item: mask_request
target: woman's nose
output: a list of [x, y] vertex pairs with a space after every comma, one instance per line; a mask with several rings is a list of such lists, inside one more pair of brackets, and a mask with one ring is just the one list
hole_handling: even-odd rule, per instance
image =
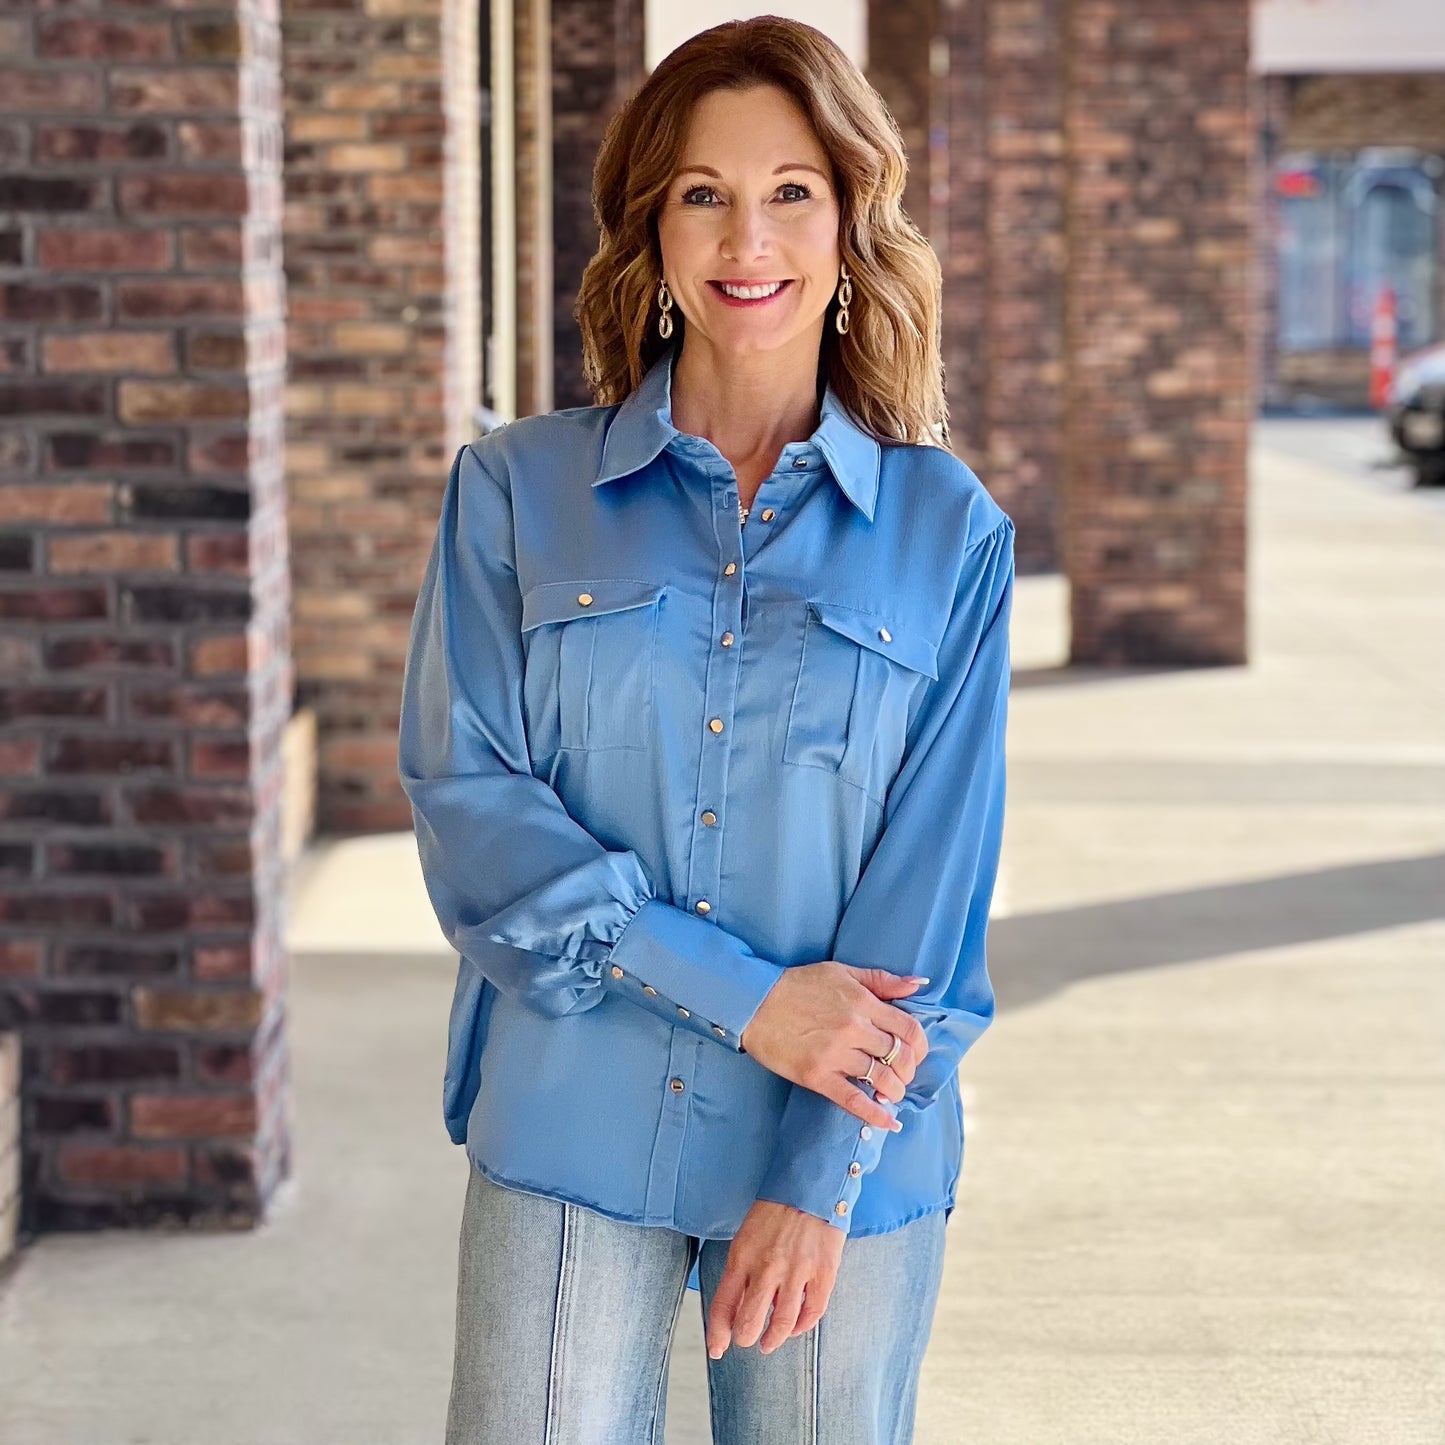
[[766, 214], [760, 207], [746, 206], [735, 206], [732, 211], [727, 228], [727, 238], [732, 245], [734, 255], [741, 259], [745, 259], [755, 254], [767, 233], [768, 225]]

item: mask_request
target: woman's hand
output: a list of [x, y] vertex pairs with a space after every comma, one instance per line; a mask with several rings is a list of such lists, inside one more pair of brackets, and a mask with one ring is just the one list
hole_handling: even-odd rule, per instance
[[769, 991], [739, 1039], [745, 1051], [770, 1071], [823, 1095], [869, 1124], [896, 1132], [902, 1127], [867, 1091], [850, 1081], [866, 1075], [870, 1062], [888, 1052], [895, 1032], [903, 1042], [891, 1066], [873, 1065], [872, 1083], [878, 1097], [900, 1102], [917, 1066], [929, 1051], [924, 1029], [915, 1017], [885, 1001], [906, 996], [927, 980], [897, 975], [882, 968], [864, 968], [829, 960], [787, 968]]
[[720, 1358], [732, 1342], [747, 1348], [761, 1338], [760, 1353], [769, 1354], [794, 1335], [806, 1333], [824, 1313], [833, 1288], [845, 1240], [845, 1232], [819, 1217], [779, 1202], [759, 1200], [752, 1204], [729, 1248], [726, 1263], [708, 1315], [705, 1337], [710, 1358]]

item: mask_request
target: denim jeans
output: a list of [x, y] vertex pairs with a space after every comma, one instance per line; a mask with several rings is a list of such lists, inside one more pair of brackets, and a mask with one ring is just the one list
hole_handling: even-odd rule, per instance
[[[446, 1430], [449, 1445], [663, 1445], [668, 1361], [689, 1273], [696, 1261], [704, 1322], [723, 1271], [731, 1240], [701, 1240], [677, 1231], [616, 1220], [584, 1206], [499, 1184], [471, 1165], [461, 1225], [454, 1367]], [[942, 1277], [946, 1215], [938, 1210], [887, 1234], [847, 1238], [826, 1312], [815, 1326], [769, 1353], [732, 1343], [720, 1360], [707, 1359], [713, 1445], [907, 1445], [912, 1440], [918, 1378]]]

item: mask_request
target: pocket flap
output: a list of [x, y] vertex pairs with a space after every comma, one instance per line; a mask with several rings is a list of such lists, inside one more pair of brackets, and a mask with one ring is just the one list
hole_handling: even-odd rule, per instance
[[857, 643], [890, 658], [901, 665], [937, 679], [937, 645], [907, 623], [895, 623], [877, 614], [831, 602], [809, 599], [808, 607], [824, 625]]
[[541, 583], [528, 590], [523, 599], [521, 628], [524, 632], [542, 623], [561, 622], [649, 605], [655, 602], [664, 590], [665, 584], [636, 579], [593, 579]]

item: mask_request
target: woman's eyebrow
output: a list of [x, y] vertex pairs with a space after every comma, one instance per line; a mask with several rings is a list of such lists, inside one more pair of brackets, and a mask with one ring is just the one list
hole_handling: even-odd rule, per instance
[[[785, 163], [775, 168], [773, 174], [794, 170], [806, 170], [818, 175], [825, 180], [829, 179], [822, 170], [805, 163]], [[680, 175], [693, 172], [705, 174], [717, 178], [722, 179], [721, 172], [711, 167], [704, 165], [688, 165], [680, 168], [676, 174]]]

